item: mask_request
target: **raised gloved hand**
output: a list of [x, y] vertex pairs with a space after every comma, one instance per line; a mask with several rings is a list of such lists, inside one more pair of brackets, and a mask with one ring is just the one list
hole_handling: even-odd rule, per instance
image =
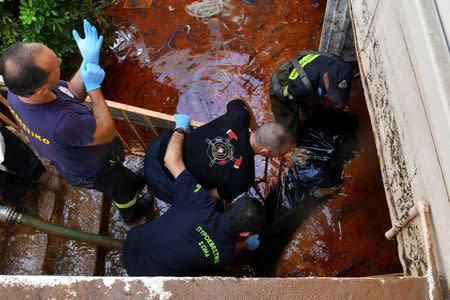
[[252, 251], [258, 248], [260, 243], [260, 239], [259, 234], [255, 234], [246, 239], [246, 241], [248, 246], [248, 250]]
[[81, 39], [77, 31], [73, 29], [73, 36], [76, 42], [81, 54], [83, 58], [83, 63], [99, 64], [99, 59], [101, 46], [103, 41], [103, 36], [98, 37], [97, 29], [93, 26], [85, 19], [83, 23], [84, 25], [84, 30], [85, 38]]
[[175, 119], [175, 128], [181, 128], [185, 130], [186, 131], [188, 130], [190, 123], [190, 117], [189, 115], [181, 114], [176, 114], [174, 115]]
[[81, 77], [84, 83], [87, 92], [100, 88], [101, 84], [103, 81], [105, 76], [105, 72], [104, 71], [99, 65], [90, 63], [84, 63], [86, 64], [82, 64], [81, 71]]

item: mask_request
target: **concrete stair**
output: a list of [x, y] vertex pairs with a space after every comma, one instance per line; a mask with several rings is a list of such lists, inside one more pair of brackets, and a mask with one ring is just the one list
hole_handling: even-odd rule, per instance
[[[120, 259], [120, 251], [100, 248], [92, 244], [70, 240], [62, 237], [51, 235], [18, 225], [8, 225], [0, 228], [0, 274], [11, 275], [40, 275], [119, 276], [126, 274]], [[39, 218], [52, 223], [78, 230], [111, 237], [121, 240], [125, 239], [126, 232], [131, 228], [122, 221], [116, 208], [111, 204], [111, 200], [104, 197], [102, 193], [92, 190], [71, 187], [61, 178], [61, 188], [57, 194], [43, 188], [39, 188], [39, 192], [37, 197]], [[126, 157], [125, 166], [135, 171], [143, 167], [143, 157], [131, 155]], [[144, 223], [147, 219], [143, 219], [138, 223]], [[154, 216], [160, 213], [153, 213]]]
[[[5, 229], [4, 232], [6, 238], [1, 269], [1, 274], [18, 275], [39, 275], [43, 274], [43, 270], [45, 259], [47, 252], [48, 238], [48, 234], [33, 229], [22, 226], [12, 226]], [[37, 198], [38, 209], [40, 218], [46, 221], [50, 221], [55, 205], [55, 193], [39, 187]]]
[[[62, 215], [62, 220], [61, 225], [78, 230], [92, 233], [99, 234], [100, 230], [100, 225], [102, 213], [103, 195], [98, 191], [75, 188], [69, 188], [64, 198], [64, 205]], [[62, 275], [83, 275], [90, 276], [94, 275], [97, 256], [97, 247], [88, 243], [64, 239], [60, 238], [61, 242], [57, 250], [55, 270], [55, 274]]]

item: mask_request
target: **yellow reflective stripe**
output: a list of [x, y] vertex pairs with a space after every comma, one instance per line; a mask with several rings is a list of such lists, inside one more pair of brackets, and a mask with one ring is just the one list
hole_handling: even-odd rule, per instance
[[[315, 59], [319, 56], [321, 55], [319, 54], [308, 54], [304, 56], [303, 56], [299, 63], [302, 68]], [[296, 69], [294, 68], [290, 74], [289, 79], [294, 80], [299, 76], [299, 75]]]
[[198, 184], [195, 186], [194, 193], [196, 193], [203, 187], [199, 184]]
[[122, 204], [118, 203], [114, 201], [113, 202], [115, 206], [119, 209], [125, 209], [130, 207], [136, 204], [137, 203], [138, 195], [137, 193], [134, 198], [130, 201], [128, 203]]

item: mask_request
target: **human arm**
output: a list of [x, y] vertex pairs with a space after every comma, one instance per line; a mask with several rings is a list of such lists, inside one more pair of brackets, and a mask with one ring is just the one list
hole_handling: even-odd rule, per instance
[[168, 144], [164, 158], [164, 165], [169, 171], [175, 179], [186, 169], [185, 165], [183, 161], [183, 156], [182, 158], [183, 153], [182, 148], [183, 150], [184, 133], [174, 132]]
[[208, 193], [216, 200], [221, 201], [222, 199], [219, 194], [217, 188], [213, 188], [209, 190]]
[[244, 250], [254, 251], [255, 250], [259, 247], [260, 241], [260, 239], [259, 234], [256, 234], [249, 237], [244, 241], [238, 242], [235, 243], [235, 249], [237, 254]]
[[69, 91], [74, 95], [74, 98], [81, 102], [85, 101], [87, 94], [83, 81], [81, 77], [81, 67], [67, 83]]
[[249, 121], [249, 126], [250, 130], [255, 131], [258, 127], [254, 114], [249, 104], [245, 99], [244, 101], [242, 95], [236, 94], [231, 97], [232, 101], [233, 100], [239, 99], [244, 104], [249, 115], [250, 120]]
[[106, 144], [112, 141], [115, 135], [115, 128], [113, 120], [105, 101], [100, 86], [103, 81], [105, 74], [102, 68], [94, 64], [88, 63], [83, 65], [80, 73], [87, 91], [91, 98], [92, 106], [92, 110], [96, 123], [96, 128], [94, 134], [94, 140], [90, 145]]
[[[181, 132], [175, 131], [172, 136], [167, 147], [166, 152], [164, 158], [164, 163], [167, 169], [171, 172], [172, 176], [176, 179], [186, 168], [183, 159], [183, 148], [184, 134]], [[176, 130], [181, 128], [181, 131], [185, 131], [189, 128], [190, 122], [190, 118], [188, 115], [180, 114], [175, 114], [175, 126]]]

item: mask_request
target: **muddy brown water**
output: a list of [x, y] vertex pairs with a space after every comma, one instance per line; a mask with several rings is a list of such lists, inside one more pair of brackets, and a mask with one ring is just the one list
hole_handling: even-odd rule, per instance
[[[119, 41], [112, 47], [115, 58], [111, 66], [107, 68], [106, 96], [113, 100], [165, 113], [187, 113], [195, 120], [206, 122], [222, 114], [225, 110], [227, 100], [235, 93], [240, 94], [249, 101], [260, 124], [272, 119], [268, 97], [268, 85], [272, 72], [282, 63], [304, 50], [318, 48], [326, 1], [258, 1], [255, 7], [239, 1], [226, 2], [224, 10], [220, 15], [203, 20], [195, 19], [186, 13], [184, 7], [193, 1], [154, 1], [149, 9], [124, 9], [123, 2], [108, 10], [118, 27]], [[353, 87], [349, 109], [359, 117], [359, 153], [345, 166], [343, 187], [338, 195], [317, 208], [294, 234], [291, 241], [284, 250], [272, 274], [278, 276], [362, 276], [401, 272], [395, 243], [386, 241], [383, 234], [390, 226], [390, 222], [373, 135], [361, 85], [357, 78]], [[233, 272], [239, 276], [257, 276], [251, 256], [247, 253], [239, 256]], [[271, 184], [275, 181], [278, 165], [274, 160], [269, 171]], [[179, 24], [181, 28], [175, 36], [172, 50], [166, 44]], [[262, 171], [262, 160], [257, 161], [258, 172]]]
[[[149, 8], [124, 8], [124, 0], [107, 10], [117, 27], [118, 41], [112, 48], [112, 64], [106, 68], [106, 80], [103, 87], [107, 99], [165, 113], [187, 113], [195, 120], [206, 122], [224, 113], [227, 101], [233, 94], [241, 94], [252, 106], [259, 124], [272, 119], [268, 94], [268, 85], [272, 73], [284, 61], [307, 49], [317, 49], [319, 42], [326, 1], [258, 0], [256, 7], [237, 0], [229, 1], [220, 15], [204, 20], [195, 19], [186, 13], [184, 7], [193, 1], [168, 0], [164, 1], [154, 0]], [[357, 115], [360, 123], [358, 132], [360, 144], [357, 154], [345, 167], [343, 187], [339, 194], [316, 208], [294, 233], [292, 239], [284, 248], [272, 271], [271, 276], [365, 276], [402, 272], [395, 243], [384, 240], [384, 232], [391, 227], [373, 135], [360, 81], [356, 79], [354, 83], [348, 109]], [[83, 264], [69, 257], [75, 255], [86, 255], [93, 251], [89, 246], [64, 242], [58, 238], [51, 238], [43, 274], [57, 274], [60, 268], [64, 274], [74, 274]], [[92, 218], [74, 217], [69, 204], [59, 208], [65, 224], [79, 223], [87, 228], [97, 223], [101, 233], [123, 240], [129, 227], [121, 222], [116, 210], [107, 204], [101, 212], [97, 212], [96, 219], [103, 215], [101, 224]], [[117, 276], [125, 273], [120, 261], [120, 252], [98, 249], [95, 275]], [[241, 276], [262, 276], [256, 270], [252, 253], [246, 252], [239, 256], [228, 275]], [[269, 184], [263, 188], [266, 192], [275, 180], [279, 162], [272, 161], [269, 171]], [[178, 24], [189, 25], [189, 34], [182, 25], [170, 49], [166, 45]], [[257, 174], [262, 174], [263, 159], [256, 157]], [[168, 208], [164, 204], [159, 203], [155, 215]], [[146, 140], [151, 140], [151, 135], [146, 135]]]

